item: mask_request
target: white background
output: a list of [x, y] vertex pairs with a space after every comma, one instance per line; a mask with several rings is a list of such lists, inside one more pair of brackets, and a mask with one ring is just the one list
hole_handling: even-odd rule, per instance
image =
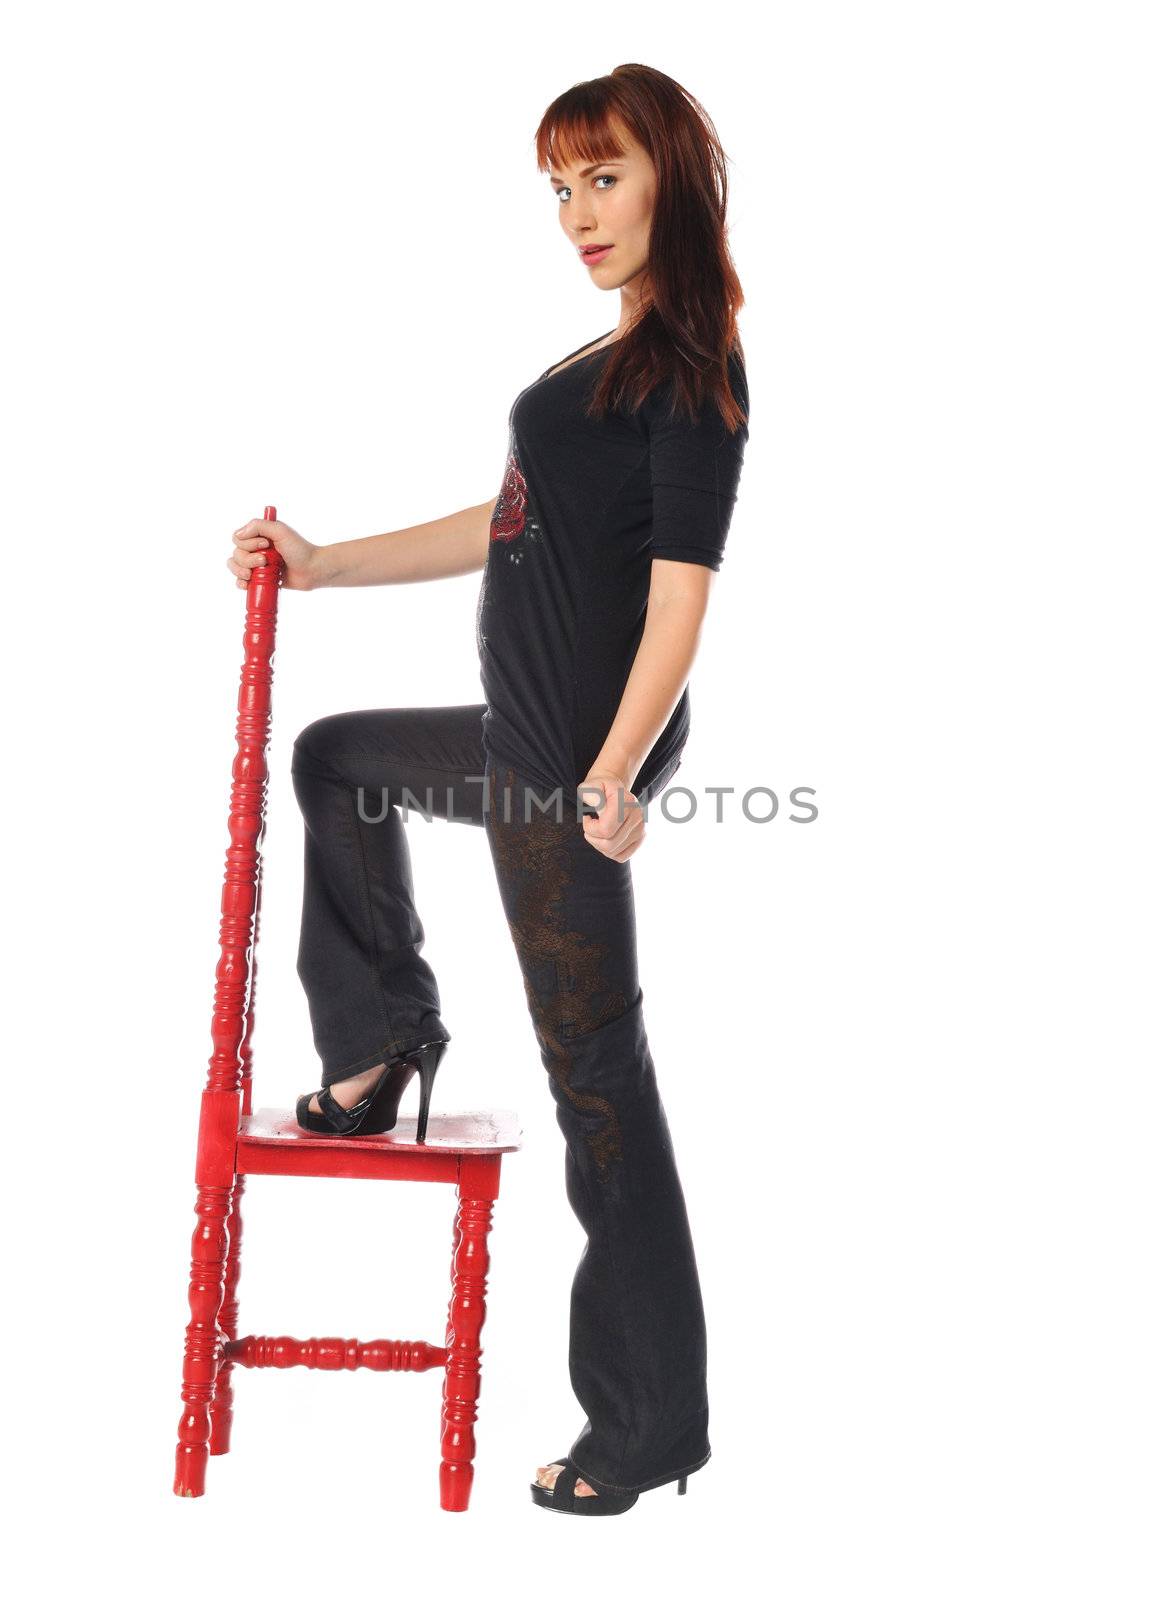
[[[1162, 1596], [1164, 1583], [1163, 974], [1163, 55], [1152, 5], [1006, 4], [509, 6], [466, 15], [440, 8], [236, 4], [27, 7], [4, 25], [4, 387], [9, 913], [7, 1453], [25, 1499], [8, 1552], [33, 1561], [23, 1593], [62, 1593], [105, 1575], [130, 1595], [365, 1592], [461, 1588], [485, 1575], [523, 1596], [766, 1591], [797, 1597]], [[567, 1293], [583, 1239], [563, 1194], [563, 1151], [482, 833], [437, 822], [411, 833], [420, 908], [451, 1034], [434, 1108], [514, 1107], [526, 1130], [495, 1211], [475, 1487], [467, 1516], [437, 1508], [439, 1376], [238, 1372], [234, 1450], [210, 1463], [204, 1499], [172, 1497], [199, 1097], [206, 1072], [244, 598], [225, 569], [231, 529], [268, 505], [317, 542], [380, 533], [491, 498], [501, 483], [510, 400], [547, 365], [614, 326], [619, 311], [572, 256], [530, 141], [553, 96], [626, 60], [668, 71], [706, 104], [731, 159], [731, 244], [743, 283], [752, 426], [738, 505], [692, 683], [693, 731], [679, 782], [816, 789], [818, 820], [671, 824], [654, 814], [634, 865], [647, 1022], [689, 1200], [709, 1314], [713, 1456], [684, 1499], [654, 1491], [625, 1517], [572, 1530], [529, 1505], [533, 1467], [566, 1452], [582, 1421], [566, 1375]], [[319, 1078], [295, 963], [303, 841], [287, 764], [297, 730], [336, 709], [478, 701], [474, 575], [440, 584], [281, 596], [256, 1031], [256, 1105], [289, 1105]], [[246, 1197], [241, 1332], [442, 1339], [453, 1197], [440, 1187], [251, 1178]]]

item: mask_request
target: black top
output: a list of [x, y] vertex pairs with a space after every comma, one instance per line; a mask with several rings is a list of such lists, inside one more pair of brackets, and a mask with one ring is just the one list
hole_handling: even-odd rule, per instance
[[[611, 346], [604, 346], [554, 372], [550, 368], [516, 397], [509, 415], [509, 449], [502, 488], [492, 519], [477, 611], [477, 637], [484, 697], [483, 744], [499, 763], [572, 797], [599, 753], [615, 718], [644, 627], [653, 557], [720, 567], [741, 470], [747, 427], [730, 433], [712, 400], [706, 400], [695, 423], [682, 412], [670, 420], [671, 383], [657, 387], [636, 413], [624, 406], [597, 420], [584, 415], [590, 386]], [[632, 784], [632, 792], [645, 804], [673, 776], [689, 732], [688, 685]], [[733, 392], [748, 417], [748, 390], [743, 361], [735, 355], [728, 364]]]

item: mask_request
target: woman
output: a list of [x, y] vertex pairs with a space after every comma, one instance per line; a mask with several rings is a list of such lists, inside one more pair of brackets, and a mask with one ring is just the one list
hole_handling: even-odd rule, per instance
[[566, 1149], [567, 1194], [588, 1238], [571, 1290], [569, 1377], [588, 1420], [566, 1456], [538, 1470], [531, 1495], [549, 1509], [596, 1516], [626, 1510], [644, 1489], [684, 1479], [709, 1459], [705, 1320], [686, 1208], [644, 1025], [629, 859], [645, 840], [644, 806], [675, 774], [690, 726], [687, 682], [714, 573], [720, 565], [747, 440], [748, 394], [735, 314], [744, 300], [725, 240], [725, 157], [705, 113], [673, 79], [638, 64], [571, 88], [548, 107], [535, 137], [538, 168], [549, 176], [564, 233], [598, 287], [621, 293], [618, 326], [542, 373], [512, 404], [503, 486], [497, 498], [418, 527], [317, 548], [281, 522], [250, 522], [236, 532], [230, 566], [241, 586], [274, 544], [291, 588], [409, 582], [482, 571], [477, 625], [484, 704], [343, 712], [311, 723], [296, 739], [292, 775], [306, 825], [304, 913], [298, 964], [323, 1065], [321, 1090], [297, 1102], [300, 1125], [335, 1135], [392, 1128], [405, 1085], [421, 1073], [418, 1138], [423, 1138], [433, 1076], [449, 1041], [414, 899], [401, 806], [484, 827]]

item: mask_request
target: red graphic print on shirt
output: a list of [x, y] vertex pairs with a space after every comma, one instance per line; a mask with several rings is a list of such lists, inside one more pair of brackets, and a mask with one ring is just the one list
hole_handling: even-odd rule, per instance
[[508, 456], [502, 488], [490, 524], [490, 540], [513, 541], [522, 533], [525, 525], [528, 495], [526, 482], [512, 451]]

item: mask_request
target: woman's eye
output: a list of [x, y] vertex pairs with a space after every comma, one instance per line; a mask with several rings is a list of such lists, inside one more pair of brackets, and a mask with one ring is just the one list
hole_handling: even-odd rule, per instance
[[[618, 181], [616, 175], [612, 174], [599, 174], [593, 181], [598, 184], [604, 182], [612, 184]], [[566, 185], [555, 191], [554, 191], [557, 198], [562, 202], [563, 198], [565, 194], [570, 194], [570, 187]]]

